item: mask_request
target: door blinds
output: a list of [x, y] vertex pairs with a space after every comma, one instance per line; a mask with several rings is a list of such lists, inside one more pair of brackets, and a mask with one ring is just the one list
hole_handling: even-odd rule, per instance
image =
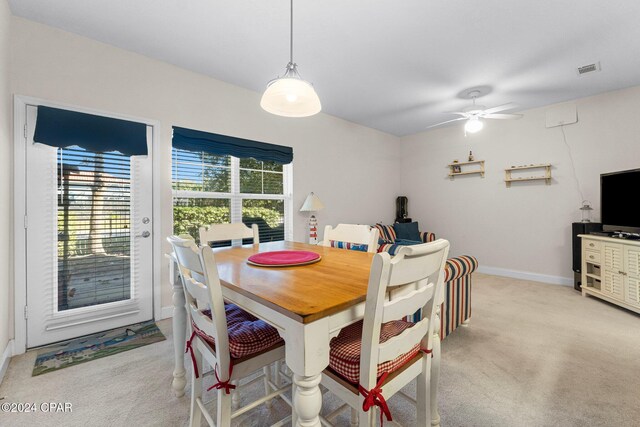
[[131, 246], [131, 184], [130, 157], [115, 153], [97, 153], [75, 147], [57, 150], [57, 184], [58, 283], [57, 296], [57, 307], [59, 311], [131, 299], [131, 270], [130, 266]]

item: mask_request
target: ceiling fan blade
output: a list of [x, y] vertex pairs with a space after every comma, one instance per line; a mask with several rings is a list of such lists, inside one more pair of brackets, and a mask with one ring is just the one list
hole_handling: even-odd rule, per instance
[[449, 123], [462, 120], [466, 120], [466, 117], [462, 117], [458, 118], [446, 121], [429, 126], [424, 129], [428, 129], [439, 126]]
[[445, 114], [453, 114], [460, 115], [466, 118], [468, 118], [470, 116], [469, 113], [463, 112], [445, 112]]
[[483, 118], [494, 119], [517, 119], [523, 117], [523, 115], [521, 114], [483, 114], [482, 116]]
[[485, 110], [484, 111], [485, 114], [491, 114], [506, 110], [511, 109], [516, 107], [516, 104], [512, 102], [504, 104], [495, 107], [489, 108]]

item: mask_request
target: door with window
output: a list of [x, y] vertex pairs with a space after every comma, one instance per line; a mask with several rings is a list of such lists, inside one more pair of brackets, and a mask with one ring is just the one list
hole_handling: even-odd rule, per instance
[[27, 347], [33, 347], [153, 319], [152, 272], [152, 164], [151, 127], [147, 126], [147, 155], [126, 155], [111, 151], [95, 151], [74, 145], [63, 148], [33, 142], [38, 107], [27, 106], [26, 157], [26, 214], [27, 306], [24, 311], [27, 321]]

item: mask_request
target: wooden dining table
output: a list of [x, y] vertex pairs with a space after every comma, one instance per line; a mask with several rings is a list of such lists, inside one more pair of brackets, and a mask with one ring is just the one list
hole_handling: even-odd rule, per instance
[[[329, 342], [342, 328], [363, 318], [370, 268], [374, 253], [333, 248], [295, 242], [282, 241], [213, 249], [225, 300], [233, 303], [275, 327], [285, 341], [286, 362], [293, 375], [293, 418], [297, 426], [320, 426], [319, 416], [322, 405], [322, 395], [319, 387], [323, 370], [329, 365]], [[173, 322], [174, 332], [175, 366], [172, 386], [178, 396], [183, 396], [186, 384], [184, 358], [187, 324], [187, 317], [184, 294], [174, 259], [171, 265], [171, 276], [174, 310]], [[280, 250], [304, 250], [318, 253], [322, 257], [319, 262], [307, 265], [287, 267], [260, 267], [247, 263], [247, 259], [255, 253]], [[431, 402], [433, 426], [440, 424], [437, 409], [437, 380], [439, 376], [440, 341], [437, 337], [434, 341]]]

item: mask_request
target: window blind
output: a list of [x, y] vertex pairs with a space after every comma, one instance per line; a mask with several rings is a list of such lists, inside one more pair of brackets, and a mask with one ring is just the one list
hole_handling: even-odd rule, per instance
[[58, 189], [57, 194], [58, 264], [58, 311], [124, 300], [131, 298], [130, 245], [131, 241], [130, 221], [131, 191], [130, 157], [115, 153], [94, 153], [78, 147], [58, 149], [57, 162]]

